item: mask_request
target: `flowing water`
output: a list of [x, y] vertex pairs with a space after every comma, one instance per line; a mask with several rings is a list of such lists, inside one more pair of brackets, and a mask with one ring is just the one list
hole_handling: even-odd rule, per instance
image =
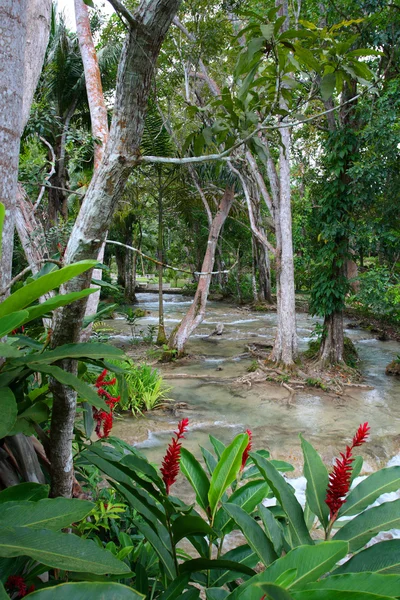
[[[187, 346], [188, 353], [194, 357], [161, 368], [166, 384], [172, 388], [168, 395], [176, 401], [188, 405], [177, 409], [175, 414], [168, 411], [157, 411], [139, 418], [125, 416], [115, 422], [113, 433], [144, 450], [150, 460], [159, 462], [178, 420], [184, 417], [189, 417], [191, 427], [184, 445], [199, 457], [199, 445], [211, 447], [207, 435], [211, 434], [227, 443], [238, 433], [250, 428], [253, 432], [254, 448], [268, 448], [274, 458], [288, 459], [295, 467], [295, 475], [301, 475], [302, 461], [298, 434], [302, 433], [318, 449], [327, 465], [332, 464], [332, 460], [349, 440], [360, 423], [369, 421], [371, 428], [370, 442], [363, 448], [365, 473], [387, 464], [400, 464], [400, 378], [385, 376], [385, 367], [400, 351], [400, 344], [390, 341], [384, 342], [376, 340], [369, 332], [350, 328], [345, 332], [355, 343], [360, 359], [360, 368], [371, 390], [352, 388], [342, 396], [327, 394], [317, 389], [299, 390], [293, 398], [285, 388], [267, 382], [248, 385], [233, 382], [237, 378], [247, 374], [251, 359], [243, 355], [247, 344], [267, 344], [273, 341], [276, 323], [276, 314], [255, 312], [224, 302], [209, 302], [207, 317], [191, 338]], [[170, 331], [180, 321], [193, 299], [184, 296], [164, 295], [165, 325]], [[148, 325], [157, 324], [158, 296], [142, 292], [138, 296], [139, 306], [149, 312], [146, 317], [140, 320], [140, 328], [145, 330]], [[312, 336], [316, 320], [301, 312], [297, 317], [299, 348], [304, 351]], [[115, 339], [127, 340], [131, 332], [122, 318], [108, 322], [116, 332]], [[217, 324], [224, 324], [222, 336], [210, 336]], [[196, 375], [196, 378], [175, 379], [176, 374]]]

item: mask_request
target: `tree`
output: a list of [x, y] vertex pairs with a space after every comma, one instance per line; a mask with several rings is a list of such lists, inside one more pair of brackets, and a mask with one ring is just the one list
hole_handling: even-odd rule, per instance
[[[137, 164], [147, 105], [155, 64], [163, 41], [179, 5], [179, 0], [143, 0], [133, 14], [124, 8], [122, 15], [126, 22], [127, 32], [119, 65], [115, 101], [110, 132], [102, 160], [90, 184], [70, 238], [65, 255], [66, 264], [85, 258], [96, 258], [121, 193], [133, 168]], [[76, 408], [76, 394], [65, 386], [54, 381], [52, 388], [54, 394], [51, 431], [52, 495], [70, 496], [72, 488], [72, 448], [71, 444]], [[76, 303], [68, 308], [61, 309], [55, 319], [53, 341], [54, 346], [67, 342], [78, 341], [85, 308], [84, 303]], [[65, 291], [80, 290], [89, 286], [90, 276], [79, 277], [65, 286]], [[67, 370], [76, 371], [76, 365], [70, 362], [63, 365]]]

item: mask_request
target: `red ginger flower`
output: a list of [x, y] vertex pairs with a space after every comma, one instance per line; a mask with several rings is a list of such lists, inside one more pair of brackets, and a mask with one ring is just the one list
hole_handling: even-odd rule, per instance
[[243, 453], [242, 457], [242, 461], [240, 469], [241, 473], [245, 467], [247, 461], [249, 456], [249, 454], [252, 448], [252, 431], [246, 428], [246, 432], [248, 436], [249, 440], [247, 445]]
[[105, 438], [109, 436], [113, 423], [113, 414], [112, 412], [115, 406], [120, 400], [120, 396], [114, 397], [104, 388], [116, 384], [116, 377], [108, 381], [106, 379], [107, 371], [105, 368], [95, 381], [95, 386], [97, 389], [97, 393], [100, 397], [104, 397], [106, 403], [110, 409], [109, 413], [100, 409], [93, 408], [93, 416], [96, 421], [96, 426], [95, 430], [98, 437], [101, 438]]
[[175, 436], [172, 440], [168, 447], [161, 466], [160, 471], [162, 475], [162, 478], [165, 484], [167, 494], [169, 494], [170, 487], [175, 483], [179, 472], [180, 464], [181, 444], [180, 440], [184, 438], [184, 434], [188, 428], [189, 420], [190, 419], [186, 418], [181, 420], [178, 426], [178, 430], [174, 432]]
[[325, 503], [330, 507], [330, 519], [336, 519], [339, 510], [346, 501], [345, 497], [350, 489], [353, 459], [352, 454], [353, 449], [360, 446], [365, 443], [370, 430], [368, 422], [359, 426], [358, 430], [353, 438], [351, 446], [346, 446], [346, 452], [341, 454], [342, 459], [337, 458], [332, 472], [329, 476], [329, 481]]
[[34, 585], [30, 586], [28, 590], [25, 580], [22, 576], [18, 575], [12, 575], [14, 576], [9, 576], [5, 585], [9, 593], [12, 594], [16, 593], [18, 594], [17, 598], [22, 598], [33, 591], [35, 590]]

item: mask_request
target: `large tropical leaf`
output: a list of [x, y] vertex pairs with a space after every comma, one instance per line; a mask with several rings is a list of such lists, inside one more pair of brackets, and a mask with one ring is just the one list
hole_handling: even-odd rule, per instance
[[91, 405], [104, 410], [109, 411], [109, 408], [101, 396], [99, 396], [95, 390], [76, 376], [62, 369], [57, 366], [33, 362], [28, 365], [33, 371], [37, 371], [51, 376], [58, 381], [76, 390], [79, 396], [87, 401]]
[[[400, 575], [385, 575], [365, 572], [363, 573], [358, 573], [339, 575], [334, 575], [323, 579], [317, 582], [311, 583], [305, 587], [304, 592], [311, 590], [339, 590], [345, 592], [362, 592], [366, 594], [380, 594], [383, 596], [393, 596], [397, 595], [400, 588]], [[366, 596], [366, 600], [369, 600], [369, 596]]]
[[11, 389], [7, 387], [0, 389], [0, 411], [1, 416], [0, 425], [0, 439], [4, 437], [12, 430], [17, 418], [18, 409], [15, 397]]
[[26, 320], [29, 314], [28, 311], [18, 311], [6, 315], [6, 316], [0, 318], [0, 338], [8, 334], [19, 327], [21, 325], [26, 322]]
[[277, 557], [272, 543], [258, 523], [241, 508], [241, 507], [234, 504], [224, 503], [223, 506], [226, 511], [237, 524], [245, 537], [249, 545], [258, 556], [265, 566], [267, 566], [273, 562]]
[[35, 502], [30, 501], [20, 502], [9, 502], [2, 504], [0, 515], [0, 527], [6, 527], [11, 524], [15, 527], [30, 527], [36, 529], [48, 529], [56, 531], [66, 527], [85, 518], [95, 505], [91, 502], [76, 499], [60, 498], [54, 498], [50, 499], [46, 498]]
[[304, 459], [304, 474], [307, 480], [306, 493], [307, 502], [311, 510], [319, 519], [322, 525], [326, 528], [328, 524], [329, 516], [329, 509], [325, 501], [329, 480], [328, 472], [320, 456], [313, 446], [300, 435], [301, 443]]
[[289, 528], [294, 547], [304, 544], [313, 544], [306, 525], [304, 519], [303, 511], [292, 490], [270, 461], [255, 453], [249, 454], [260, 471], [260, 472], [272, 489], [279, 503], [282, 507], [287, 515]]
[[48, 497], [50, 486], [31, 482], [27, 482], [7, 488], [0, 492], [0, 504], [12, 502], [31, 501], [36, 501]]
[[207, 512], [209, 504], [208, 497], [210, 486], [209, 480], [203, 468], [191, 452], [184, 448], [181, 448], [181, 455], [180, 464], [182, 472], [188, 480], [196, 494], [196, 500], [203, 510]]
[[211, 478], [208, 496], [212, 515], [215, 515], [218, 504], [224, 493], [229, 486], [236, 479], [241, 464], [243, 453], [248, 443], [248, 434], [239, 434], [223, 452], [213, 473]]
[[[243, 564], [250, 568], [254, 569], [259, 561], [258, 555], [252, 550], [248, 544], [245, 544], [237, 547], [227, 552], [221, 557], [223, 560], [232, 561], [236, 563]], [[215, 571], [211, 573], [212, 582], [212, 586], [221, 586], [228, 582], [233, 581], [244, 575], [230, 569], [222, 569], [219, 571]]]
[[98, 582], [73, 582], [71, 583], [65, 583], [55, 586], [33, 592], [27, 596], [29, 599], [36, 600], [140, 600], [146, 597], [130, 587], [118, 583]]
[[349, 542], [349, 550], [353, 553], [361, 548], [373, 537], [380, 532], [387, 531], [391, 529], [400, 529], [400, 500], [395, 501], [384, 503], [378, 506], [365, 511], [352, 520], [348, 522], [338, 531], [334, 537], [335, 540], [345, 540]]
[[80, 274], [94, 267], [98, 261], [88, 260], [84, 260], [44, 275], [19, 289], [3, 301], [0, 305], [0, 317], [2, 317], [23, 309], [30, 305], [48, 292], [57, 288], [62, 284]]
[[393, 539], [376, 544], [360, 552], [354, 556], [348, 561], [335, 570], [335, 574], [352, 573], [366, 572], [368, 571], [376, 573], [389, 574], [400, 574], [400, 539]]
[[241, 600], [260, 600], [260, 595], [259, 588], [253, 585], [259, 583], [280, 583], [279, 580], [286, 572], [293, 570], [294, 576], [290, 577], [290, 582], [286, 587], [291, 589], [302, 589], [309, 583], [317, 580], [323, 575], [333, 569], [333, 568], [340, 559], [344, 558], [348, 551], [348, 545], [346, 542], [331, 541], [327, 542], [323, 542], [317, 545], [306, 545], [298, 547], [292, 550], [285, 556], [277, 560], [268, 567], [265, 570], [241, 585], [233, 592], [229, 595], [229, 600], [236, 600], [238, 597]]
[[[269, 491], [269, 485], [263, 480], [259, 479], [257, 480], [253, 480], [236, 489], [227, 502], [227, 504], [234, 504], [241, 507], [246, 513], [250, 514], [261, 501], [266, 498]], [[222, 506], [217, 512], [214, 524], [214, 528], [221, 531], [225, 535], [231, 531], [234, 523]]]
[[88, 288], [77, 292], [72, 292], [67, 294], [55, 296], [38, 305], [27, 308], [28, 316], [25, 322], [33, 320], [53, 311], [58, 308], [66, 305], [88, 296], [96, 292], [97, 288]]
[[58, 347], [53, 350], [46, 351], [42, 353], [37, 353], [12, 360], [11, 365], [13, 367], [34, 362], [36, 364], [50, 364], [60, 360], [68, 358], [75, 359], [83, 359], [87, 358], [94, 359], [121, 359], [124, 355], [123, 351], [109, 344], [87, 342], [89, 343], [66, 344]]
[[339, 511], [339, 518], [343, 516], [348, 516], [358, 514], [370, 505], [380, 496], [385, 493], [396, 491], [400, 488], [400, 466], [394, 466], [378, 470], [369, 476], [358, 484], [349, 494], [345, 503]]
[[89, 572], [97, 574], [122, 574], [130, 572], [129, 566], [120, 561], [109, 552], [100, 548], [94, 541], [82, 539], [72, 534], [65, 534], [44, 529], [33, 529], [29, 527], [0, 527], [0, 556], [7, 558], [12, 558], [20, 556], [28, 556], [34, 560], [50, 567], [66, 570], [81, 572]]

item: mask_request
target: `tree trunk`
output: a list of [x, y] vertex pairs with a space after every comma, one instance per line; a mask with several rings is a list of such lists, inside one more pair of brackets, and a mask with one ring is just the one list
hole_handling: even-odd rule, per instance
[[276, 267], [277, 293], [277, 331], [273, 349], [271, 355], [271, 359], [286, 366], [292, 366], [297, 356], [297, 344], [295, 302], [294, 268], [292, 230], [291, 197], [290, 180], [290, 150], [291, 144], [290, 133], [287, 128], [281, 128], [281, 135], [282, 147], [280, 147], [279, 166], [279, 209], [276, 215], [277, 219], [275, 223], [277, 242]]
[[[104, 97], [99, 66], [96, 52], [91, 31], [88, 9], [82, 0], [75, 0], [75, 16], [78, 39], [84, 68], [85, 78], [85, 83], [88, 99], [91, 121], [91, 128], [93, 137], [100, 142], [95, 142], [94, 149], [94, 172], [98, 168], [102, 159], [108, 136], [108, 117]], [[90, 316], [96, 313], [100, 297], [100, 289], [96, 292], [88, 297], [85, 316]], [[93, 272], [93, 278], [97, 280], [102, 280], [102, 269], [95, 269]], [[104, 242], [98, 254], [98, 262], [102, 263], [104, 257], [105, 247]], [[91, 335], [92, 326], [90, 325], [84, 331], [84, 338], [87, 339]]]
[[[113, 117], [109, 136], [102, 160], [89, 186], [69, 241], [65, 256], [66, 265], [79, 260], [97, 258], [99, 249], [105, 239], [106, 233], [117, 203], [139, 154], [148, 100], [155, 64], [163, 41], [173, 18], [180, 4], [179, 0], [142, 0], [129, 25], [119, 65]], [[53, 404], [51, 430], [52, 496], [71, 496], [73, 479], [72, 450], [73, 429], [76, 407], [76, 394], [66, 387], [52, 382]], [[55, 318], [53, 340], [54, 346], [78, 341], [85, 309], [85, 301], [73, 303], [59, 310]], [[64, 285], [65, 293], [89, 287], [91, 274], [87, 272]], [[72, 372], [76, 371], [76, 365], [64, 361], [62, 367]]]
[[126, 262], [127, 256], [126, 249], [117, 246], [116, 249], [115, 256], [117, 268], [117, 284], [125, 289], [126, 285]]
[[[132, 303], [136, 302], [135, 287], [136, 289], [136, 273], [137, 253], [128, 251], [126, 255], [125, 264], [125, 299], [128, 303]], [[132, 243], [130, 239], [130, 243]]]
[[24, 63], [27, 26], [26, 22], [27, 0], [2, 0], [0, 8], [0, 29], [1, 33], [0, 56], [0, 201], [5, 205], [5, 216], [3, 228], [2, 243], [0, 249], [0, 290], [5, 290], [11, 280], [16, 200], [20, 142], [22, 123], [24, 76]]
[[164, 317], [163, 292], [163, 274], [164, 252], [163, 227], [163, 213], [161, 167], [158, 170], [159, 187], [158, 200], [158, 239], [157, 258], [159, 262], [158, 267], [158, 280], [159, 314], [159, 319], [157, 340], [157, 344], [161, 346], [167, 344], [167, 339], [165, 330]]
[[195, 296], [192, 304], [179, 326], [171, 335], [169, 342], [169, 348], [177, 350], [179, 354], [182, 354], [186, 343], [192, 333], [203, 320], [205, 315], [207, 301], [214, 263], [217, 244], [222, 227], [228, 215], [234, 200], [234, 191], [233, 187], [227, 187], [222, 198], [216, 214], [213, 219], [209, 233], [207, 247], [204, 258]]
[[324, 323], [324, 333], [322, 339], [319, 356], [319, 360], [322, 365], [330, 365], [343, 362], [344, 358], [343, 354], [344, 350], [343, 314], [343, 310], [339, 312], [335, 312], [330, 315], [325, 316]]

